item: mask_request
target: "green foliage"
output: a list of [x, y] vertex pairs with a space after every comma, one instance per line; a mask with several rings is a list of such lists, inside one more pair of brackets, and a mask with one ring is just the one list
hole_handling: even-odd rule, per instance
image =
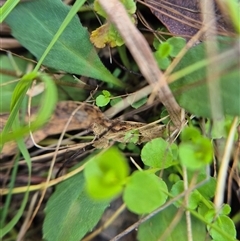
[[208, 213], [205, 217], [208, 222], [212, 224], [210, 227], [208, 224], [207, 228], [209, 232], [209, 233], [214, 241], [225, 241], [226, 239], [226, 237], [219, 232], [219, 229], [223, 232], [229, 235], [227, 236], [232, 238], [230, 239], [233, 240], [236, 238], [236, 231], [235, 226], [233, 222], [228, 216], [224, 215], [220, 215], [216, 217], [213, 215], [212, 215], [214, 212], [210, 213]]
[[[187, 230], [187, 226], [185, 216], [186, 215], [182, 216], [175, 226], [170, 230], [170, 225], [175, 218], [178, 213], [178, 209], [171, 205], [148, 220], [140, 225], [138, 232], [138, 237], [137, 235], [139, 241], [144, 241], [148, 240], [155, 241], [161, 240], [168, 241], [188, 241]], [[192, 229], [191, 229], [194, 241], [205, 241], [207, 235], [206, 231], [205, 226], [202, 222], [195, 218], [191, 216], [192, 225]], [[160, 239], [165, 232], [168, 232], [164, 239]]]
[[130, 177], [127, 184], [123, 194], [123, 199], [129, 210], [137, 214], [144, 214], [149, 213], [165, 203], [168, 196], [168, 189], [166, 183], [154, 174], [153, 173], [149, 173], [145, 171], [135, 171]]
[[166, 70], [168, 66], [169, 66], [171, 62], [171, 58], [176, 57], [181, 50], [186, 44], [186, 40], [180, 37], [171, 37], [173, 38], [169, 38], [166, 42], [160, 43], [155, 41], [154, 44], [155, 49], [156, 47], [156, 52], [154, 52], [154, 55], [160, 69]]
[[87, 190], [90, 196], [95, 199], [110, 199], [120, 194], [129, 172], [128, 166], [124, 157], [120, 151], [113, 147], [112, 147], [107, 150], [93, 157], [88, 163], [84, 171], [85, 176], [87, 184], [86, 185]]
[[[40, 59], [64, 21], [69, 12], [70, 8], [61, 1], [57, 0], [44, 0], [40, 1], [28, 1], [23, 3], [19, 3], [8, 16], [5, 21], [11, 28], [13, 36], [26, 48], [39, 59]], [[98, 79], [119, 86], [123, 86], [123, 84], [106, 69], [99, 58], [93, 46], [89, 40], [89, 35], [87, 29], [82, 26], [76, 15], [71, 19], [68, 19], [69, 23], [66, 28], [61, 30], [62, 32], [60, 36], [42, 63], [47, 66], [70, 73], [82, 75]], [[25, 23], [31, 23], [31, 24], [26, 28]]]
[[103, 90], [101, 95], [98, 95], [96, 99], [96, 105], [100, 107], [103, 107], [107, 105], [110, 101], [110, 99], [111, 95], [109, 91]]
[[99, 220], [109, 203], [105, 201], [97, 201], [90, 198], [85, 189], [85, 180], [82, 172], [63, 182], [57, 186], [56, 190], [49, 200], [45, 209], [46, 219], [45, 217], [43, 228], [43, 235], [45, 240], [50, 241], [64, 241], [66, 240], [71, 241], [75, 241], [80, 240], [84, 237], [86, 233], [92, 230]]
[[168, 145], [170, 144], [163, 139], [161, 138], [156, 138], [149, 142], [142, 148], [141, 155], [142, 160], [144, 164], [151, 167], [156, 168], [164, 169], [169, 167], [178, 163], [176, 160], [177, 156], [177, 148], [176, 144]]
[[[16, 140], [18, 146], [27, 164], [28, 170], [28, 182], [27, 186], [29, 187], [31, 179], [31, 159], [23, 139], [24, 135], [29, 134], [30, 129], [32, 131], [37, 129], [43, 125], [50, 117], [56, 104], [57, 96], [56, 88], [51, 78], [45, 74], [34, 72], [30, 72], [22, 77], [15, 88], [13, 93], [10, 107], [11, 111], [8, 119], [0, 135], [0, 150], [5, 143], [11, 140]], [[42, 101], [40, 105], [39, 111], [37, 114], [37, 118], [28, 125], [21, 125], [18, 113], [23, 101], [26, 96], [26, 93], [32, 81], [37, 78], [43, 81], [45, 85], [45, 90], [44, 97], [49, 101]], [[7, 209], [10, 202], [11, 196], [11, 190], [8, 196], [7, 201], [3, 209], [3, 217], [0, 222], [1, 222], [0, 238], [2, 237], [10, 231], [16, 224], [22, 216], [27, 203], [29, 194], [29, 189], [25, 193], [20, 207], [13, 218], [5, 225], [5, 213]], [[12, 180], [14, 185], [14, 181], [17, 171], [13, 172]], [[14, 169], [18, 167], [18, 162], [16, 162], [14, 168]], [[14, 186], [10, 186], [11, 188]]]
[[[205, 43], [202, 43], [192, 48], [186, 53], [177, 66], [174, 71], [174, 78], [179, 79], [169, 85], [178, 103], [186, 110], [195, 115], [210, 118], [212, 117], [211, 103], [210, 102], [209, 95], [210, 95], [206, 81], [206, 67], [209, 63], [206, 57]], [[211, 75], [211, 81], [214, 82], [219, 81], [220, 89], [217, 97], [221, 100], [223, 113], [233, 116], [240, 116], [240, 103], [238, 98], [240, 95], [240, 82], [239, 55], [237, 51], [233, 51], [229, 57], [229, 55], [224, 58], [216, 64], [219, 72], [219, 79], [217, 75]], [[228, 46], [239, 46], [239, 39], [235, 39], [224, 38], [219, 40], [219, 50], [222, 55], [230, 50]]]
[[19, 0], [8, 0], [8, 2], [7, 0], [1, 8], [0, 6], [0, 13], [1, 11], [0, 19], [0, 23], [2, 23], [9, 14], [19, 2]]
[[[117, 149], [113, 147], [92, 157], [83, 172], [58, 185], [56, 190], [49, 200], [45, 210], [46, 216], [43, 227], [43, 232], [45, 240], [79, 240], [92, 230], [100, 219], [110, 200], [123, 193], [123, 199], [128, 209], [137, 214], [144, 215], [150, 213], [166, 203], [167, 198], [171, 199], [184, 192], [183, 172], [182, 166], [186, 167], [189, 184], [195, 176], [196, 185], [206, 179], [203, 185], [189, 193], [187, 197], [187, 206], [184, 206], [184, 197], [179, 198], [174, 204], [166, 208], [141, 225], [138, 232], [138, 240], [143, 241], [148, 240], [187, 241], [187, 227], [184, 211], [182, 217], [178, 215], [179, 207], [190, 211], [193, 239], [198, 241], [207, 240], [209, 235], [215, 241], [235, 240], [236, 230], [233, 222], [228, 216], [231, 210], [230, 206], [224, 205], [218, 216], [211, 200], [214, 196], [216, 187], [216, 178], [206, 176], [205, 167], [211, 163], [213, 156], [213, 148], [210, 140], [204, 136], [196, 127], [186, 127], [180, 135], [181, 143], [177, 145], [160, 138], [155, 139], [145, 144], [141, 151], [142, 162], [149, 170], [134, 171], [129, 177], [129, 167], [123, 154]], [[82, 26], [75, 14], [84, 1], [78, 0], [71, 9], [58, 0], [42, 0], [21, 2], [10, 14], [16, 1], [7, 1], [2, 9], [1, 22], [5, 17], [12, 30], [13, 35], [30, 51], [40, 60], [34, 71], [22, 77], [16, 86], [4, 86], [0, 111], [11, 110], [9, 119], [0, 137], [1, 145], [12, 139], [17, 139], [17, 143], [23, 157], [26, 161], [28, 166], [28, 186], [30, 185], [31, 169], [31, 160], [23, 140], [24, 135], [40, 127], [50, 118], [57, 100], [57, 92], [52, 80], [48, 75], [38, 73], [37, 70], [42, 63], [55, 69], [99, 79], [108, 83], [120, 86], [124, 85], [104, 67], [89, 39], [87, 29]], [[205, 117], [211, 117], [211, 107], [206, 79], [206, 67], [209, 63], [204, 44], [191, 48], [176, 67], [173, 74], [168, 77], [178, 81], [171, 84], [171, 88], [180, 105], [191, 113]], [[240, 106], [238, 98], [240, 94], [238, 60], [239, 54], [237, 51], [225, 59], [219, 64], [220, 74], [220, 90], [219, 97], [222, 101], [224, 114], [235, 115], [240, 115]], [[34, 79], [45, 82], [45, 90], [36, 120], [32, 122], [30, 127], [20, 124], [18, 113], [26, 96], [26, 92]], [[153, 42], [156, 49], [154, 55], [161, 69], [166, 69], [172, 61], [186, 45], [184, 38], [172, 37], [161, 43]], [[6, 216], [12, 196], [10, 191], [1, 213], [1, 226], [5, 225], [0, 231], [1, 238], [12, 229], [22, 216], [28, 200], [28, 190], [25, 194], [19, 210], [11, 221], [6, 224]], [[135, 145], [139, 140], [139, 130], [131, 130], [125, 133], [124, 139], [128, 144], [120, 143], [121, 148], [139, 154], [140, 148]], [[104, 90], [96, 99], [96, 103], [99, 107], [116, 104], [122, 98], [112, 98], [109, 90]], [[123, 45], [123, 40], [113, 25], [108, 23], [107, 30], [107, 39], [112, 41], [116, 45]], [[229, 128], [228, 120], [210, 129], [213, 138], [225, 137]], [[236, 46], [239, 40], [223, 39], [219, 43], [219, 52], [224, 53], [229, 51], [229, 45]], [[131, 18], [136, 11], [136, 3], [131, 0], [122, 0]], [[18, 165], [17, 160], [9, 186], [11, 190], [14, 186]], [[108, 18], [96, 0], [94, 9], [103, 17]], [[233, 20], [235, 28], [239, 30], [239, 24], [236, 20], [236, 12], [233, 8], [234, 4], [229, 6], [233, 12]], [[131, 105], [136, 109], [147, 102], [147, 97]], [[131, 70], [129, 59], [122, 53], [121, 60]], [[14, 57], [23, 74], [26, 64]], [[1, 57], [3, 68], [8, 69], [9, 61]], [[171, 231], [171, 223], [176, 218], [180, 218]], [[10, 80], [10, 78], [0, 78], [1, 84]], [[160, 178], [152, 172], [160, 171]], [[8, 101], [14, 88], [11, 103]], [[26, 28], [25, 22], [31, 22], [30, 26]], [[164, 238], [161, 236], [170, 230]]]
[[[9, 111], [10, 110], [10, 106], [12, 94], [17, 82], [12, 83], [11, 81], [10, 85], [8, 82], [12, 80], [12, 76], [8, 76], [0, 73], [1, 96], [0, 109], [0, 113]], [[1, 68], [6, 70], [15, 72], [19, 74], [23, 73], [26, 69], [27, 63], [26, 61], [20, 58], [13, 56], [10, 57], [3, 55], [0, 56]]]
[[[55, 85], [52, 80], [49, 76], [45, 74], [41, 74], [34, 72], [30, 72], [22, 77], [15, 88], [12, 96], [11, 105], [11, 112], [7, 122], [3, 130], [0, 134], [0, 146], [8, 141], [17, 139], [29, 133], [30, 129], [32, 131], [36, 130], [48, 121], [55, 107], [57, 99], [57, 91]], [[9, 132], [18, 112], [23, 100], [30, 85], [35, 78], [38, 78], [45, 83], [45, 92], [40, 105], [39, 111], [37, 114], [38, 118], [31, 122], [30, 125], [18, 126], [13, 132]]]
[[181, 163], [185, 166], [190, 169], [195, 170], [199, 169], [210, 163], [211, 163], [213, 156], [213, 148], [210, 140], [207, 138], [201, 135], [197, 128], [191, 127], [187, 127], [182, 131], [181, 136], [180, 135], [182, 141], [180, 145], [179, 146], [179, 156]]
[[[188, 208], [191, 209], [196, 209], [201, 201], [202, 201], [202, 197], [198, 190], [194, 190], [194, 191], [190, 193], [188, 200]], [[180, 194], [184, 191], [184, 184], [182, 180], [181, 180], [177, 182], [172, 186], [170, 193], [171, 193], [174, 197]], [[183, 197], [173, 204], [177, 207], [181, 207], [183, 202]]]

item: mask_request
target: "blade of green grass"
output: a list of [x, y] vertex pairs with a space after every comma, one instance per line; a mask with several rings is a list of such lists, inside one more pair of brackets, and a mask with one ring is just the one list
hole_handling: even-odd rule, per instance
[[[22, 216], [23, 213], [27, 203], [29, 195], [29, 190], [27, 189], [25, 193], [20, 207], [15, 215], [11, 220], [11, 221], [7, 223], [4, 227], [0, 229], [0, 238], [4, 237], [8, 232], [12, 230], [12, 229], [17, 223]], [[19, 138], [17, 141], [18, 147], [22, 154], [27, 164], [28, 170], [28, 181], [27, 186], [29, 189], [31, 178], [31, 159], [23, 138]], [[6, 212], [9, 212], [8, 208], [10, 201], [11, 195], [11, 191], [8, 195], [9, 203], [5, 204], [3, 212], [4, 212], [3, 218], [3, 222], [6, 216]], [[16, 175], [18, 163], [14, 163], [14, 170], [12, 174], [11, 182], [14, 184], [14, 182]], [[19, 128], [19, 122], [17, 118], [16, 118], [13, 124], [13, 129], [18, 128]]]
[[0, 22], [1, 24], [8, 15], [20, 1], [18, 0], [7, 0], [4, 4], [0, 9]]

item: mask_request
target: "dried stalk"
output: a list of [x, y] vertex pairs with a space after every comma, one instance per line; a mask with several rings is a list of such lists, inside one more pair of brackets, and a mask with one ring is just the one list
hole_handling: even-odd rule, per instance
[[171, 119], [177, 128], [181, 126], [181, 108], [177, 103], [166, 81], [164, 74], [160, 71], [149, 46], [147, 42], [143, 36], [134, 25], [130, 19], [122, 3], [117, 0], [99, 0], [99, 2], [105, 11], [108, 15], [110, 21], [115, 25], [125, 42], [125, 43], [132, 55], [138, 65], [141, 72], [148, 82], [150, 84], [155, 88], [157, 88], [157, 92], [161, 101], [166, 108], [169, 114]]

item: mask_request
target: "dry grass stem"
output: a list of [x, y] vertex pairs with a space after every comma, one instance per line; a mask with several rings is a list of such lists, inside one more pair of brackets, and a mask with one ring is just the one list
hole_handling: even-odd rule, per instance
[[147, 42], [143, 36], [140, 32], [134, 25], [130, 19], [123, 5], [117, 0], [106, 1], [104, 0], [99, 0], [99, 2], [107, 14], [110, 20], [116, 27], [123, 38], [127, 47], [128, 47], [131, 53], [138, 65], [140, 70], [150, 85], [157, 87], [157, 91], [160, 99], [166, 108], [172, 120], [176, 127], [181, 127], [181, 120], [180, 115], [181, 109], [177, 103], [166, 81], [164, 74], [160, 71], [156, 62], [154, 58], [151, 50]]

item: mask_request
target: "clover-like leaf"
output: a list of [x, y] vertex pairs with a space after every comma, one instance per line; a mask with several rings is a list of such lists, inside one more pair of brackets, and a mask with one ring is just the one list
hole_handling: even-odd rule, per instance
[[124, 201], [128, 208], [130, 210], [135, 213], [140, 214], [144, 214], [149, 213], [165, 203], [168, 196], [167, 194], [168, 190], [165, 182], [154, 174], [143, 171], [135, 171], [130, 177], [128, 182], [124, 191], [123, 197]]

